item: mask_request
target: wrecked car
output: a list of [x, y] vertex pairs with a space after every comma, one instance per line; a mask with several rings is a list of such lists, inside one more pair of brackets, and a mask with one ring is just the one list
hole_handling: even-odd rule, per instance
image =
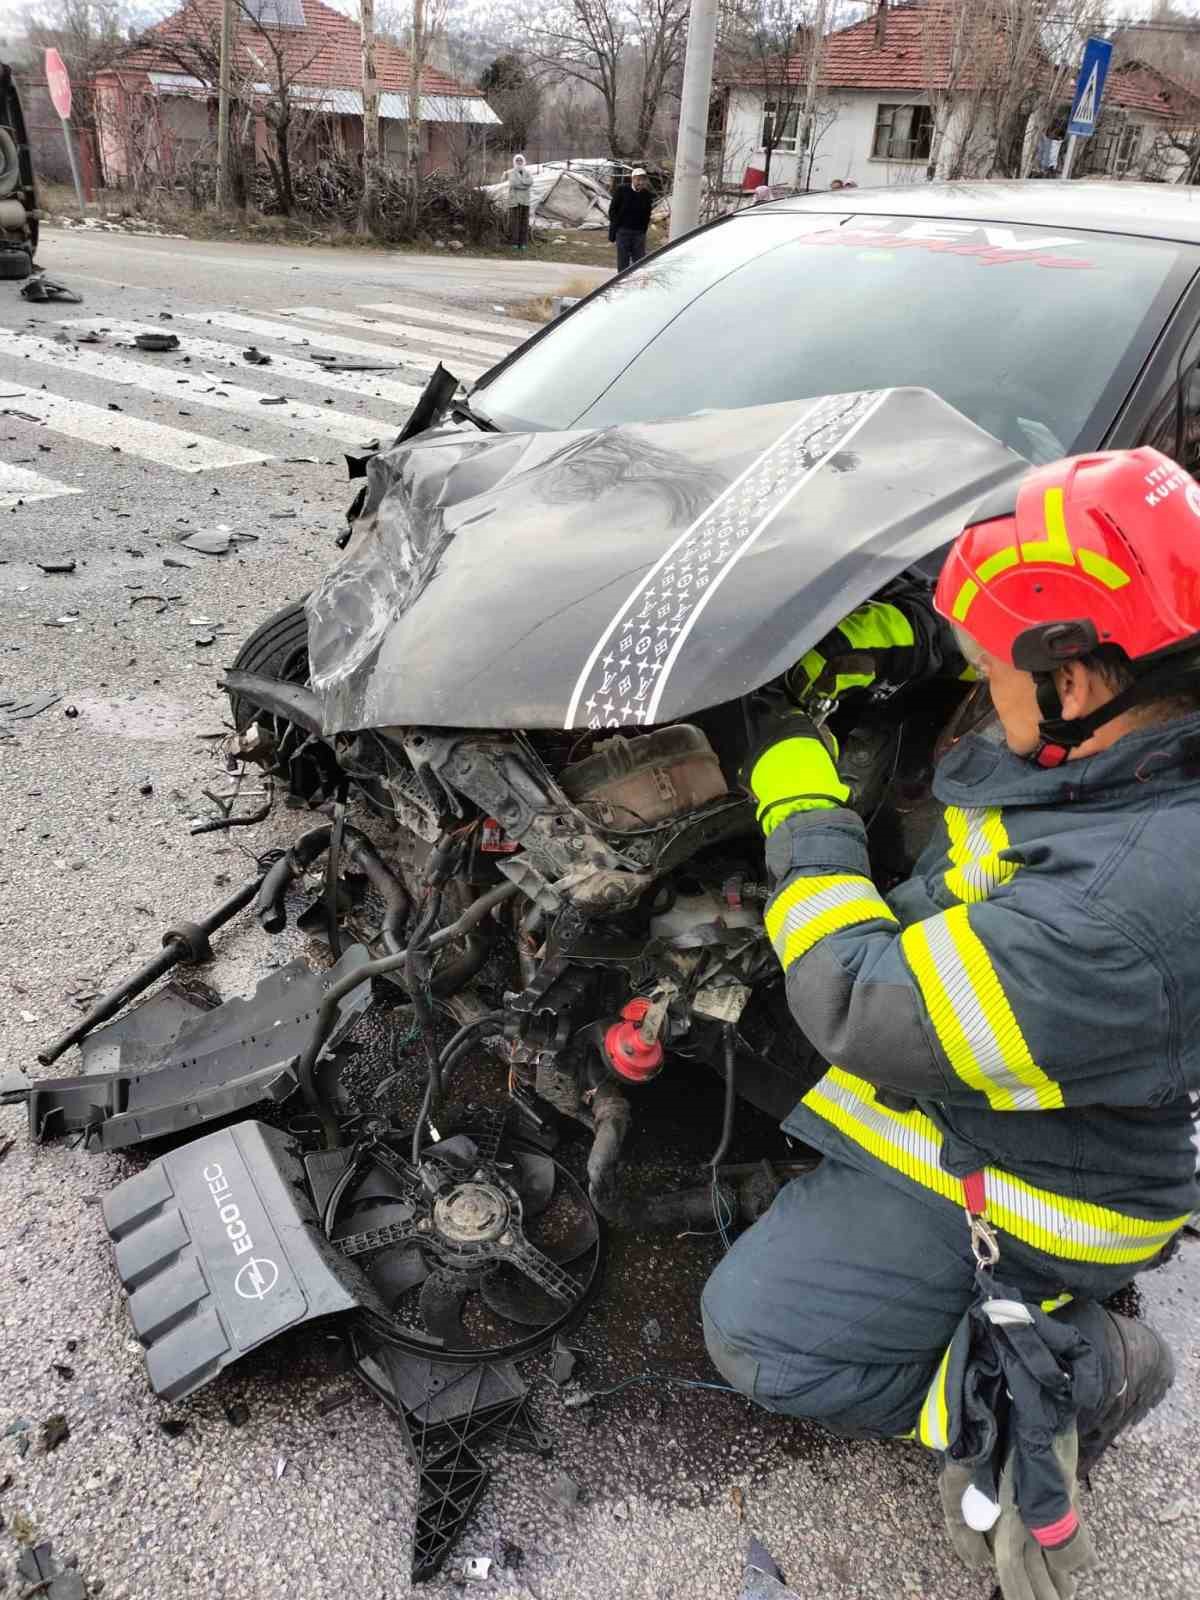
[[[738, 1098], [779, 1119], [805, 1090], [807, 1061], [761, 921], [766, 889], [761, 840], [739, 778], [756, 701], [793, 699], [833, 728], [881, 887], [906, 877], [937, 820], [930, 780], [940, 751], [989, 712], [984, 690], [954, 680], [831, 696], [821, 677], [797, 690], [792, 667], [853, 608], [898, 586], [927, 583], [972, 506], [1038, 460], [1149, 437], [1185, 461], [1195, 360], [1194, 248], [1157, 237], [1139, 198], [1036, 186], [855, 193], [852, 212], [827, 195], [749, 211], [681, 241], [620, 276], [485, 376], [468, 395], [440, 368], [392, 447], [350, 462], [359, 484], [340, 554], [312, 593], [272, 615], [244, 644], [227, 674], [234, 763], [324, 814], [295, 844], [200, 922], [165, 930], [164, 950], [40, 1056], [49, 1065], [75, 1041], [98, 1054], [85, 1076], [19, 1085], [36, 1138], [72, 1132], [105, 1149], [198, 1133], [105, 1196], [104, 1215], [155, 1391], [182, 1397], [285, 1328], [352, 1311], [356, 1370], [397, 1413], [430, 1492], [419, 1508], [414, 1575], [433, 1572], [483, 1485], [474, 1457], [450, 1505], [440, 1467], [475, 1427], [527, 1428], [515, 1362], [578, 1318], [600, 1279], [602, 1226], [720, 1232], [763, 1211], [788, 1173], [780, 1162], [728, 1162]], [[282, 969], [249, 998], [206, 1011], [166, 1006], [102, 1023], [249, 905], [266, 933], [285, 927], [293, 886], [320, 879], [314, 911], [335, 959], [327, 972]], [[337, 1044], [354, 1029], [375, 980], [396, 984], [411, 1010], [420, 1106], [407, 1120], [352, 1109], [340, 1095]], [[623, 1162], [642, 1096], [655, 1080], [686, 1101], [699, 1074], [724, 1087], [704, 1183], [655, 1189]], [[444, 1115], [468, 1053], [490, 1079], [492, 1108], [450, 1125]], [[281, 1108], [282, 1128], [264, 1119], [204, 1130], [265, 1103]], [[574, 1126], [588, 1151], [573, 1170], [556, 1140]], [[463, 1365], [483, 1375], [456, 1411]]]

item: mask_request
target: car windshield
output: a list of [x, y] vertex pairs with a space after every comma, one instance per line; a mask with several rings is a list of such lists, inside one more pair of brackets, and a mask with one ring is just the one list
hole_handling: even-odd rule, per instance
[[746, 217], [696, 235], [618, 279], [475, 392], [476, 408], [506, 429], [592, 427], [895, 385], [926, 386], [1024, 456], [1038, 462], [1098, 443], [1195, 264], [1194, 251], [1171, 243], [1116, 235], [875, 215], [844, 216], [784, 212]]

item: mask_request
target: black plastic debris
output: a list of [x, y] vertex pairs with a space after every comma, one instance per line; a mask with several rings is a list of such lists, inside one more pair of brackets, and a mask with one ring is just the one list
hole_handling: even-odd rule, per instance
[[22, 297], [33, 302], [48, 302], [55, 301], [82, 304], [82, 297], [77, 293], [58, 281], [41, 273], [34, 276], [24, 283], [20, 291]]
[[528, 1412], [529, 1390], [511, 1362], [462, 1366], [410, 1355], [385, 1342], [356, 1338], [357, 1369], [360, 1376], [396, 1415], [401, 1424], [405, 1445], [418, 1474], [417, 1503], [413, 1534], [411, 1575], [414, 1583], [428, 1581], [440, 1570], [491, 1476], [478, 1448], [487, 1440], [547, 1455], [551, 1442], [535, 1425]]
[[329, 353], [311, 352], [309, 357], [328, 371], [362, 372], [399, 370], [404, 363], [361, 357], [346, 357]]
[[177, 541], [181, 546], [198, 553], [217, 556], [225, 554], [242, 543], [257, 539], [256, 535], [245, 533], [236, 533], [220, 524], [217, 528], [197, 530], [180, 536]]
[[[27, 1097], [30, 1134], [38, 1142], [82, 1131], [92, 1146], [112, 1150], [185, 1131], [263, 1103], [281, 1104], [297, 1091], [297, 1060], [311, 1037], [312, 1018], [327, 988], [369, 960], [363, 945], [352, 945], [330, 972], [314, 972], [299, 959], [262, 979], [251, 997], [231, 999], [187, 1025], [159, 1061], [148, 1070], [92, 1073], [79, 1077], [34, 1079]], [[333, 1049], [370, 1000], [370, 984], [364, 982], [343, 998], [327, 1049]]]
[[78, 564], [74, 558], [65, 558], [57, 560], [38, 561], [37, 565], [44, 574], [69, 574], [75, 572]]
[[29, 720], [62, 700], [62, 694], [51, 693], [38, 694], [24, 698], [17, 696], [10, 698], [0, 698], [0, 714], [11, 720]]
[[50, 1454], [70, 1438], [70, 1429], [66, 1416], [61, 1413], [56, 1413], [45, 1419], [42, 1425], [41, 1434], [42, 1449], [45, 1454]]
[[166, 1054], [185, 1027], [213, 1008], [193, 992], [185, 992], [174, 983], [170, 983], [129, 1010], [117, 1020], [97, 1029], [80, 1042], [80, 1052], [84, 1071], [88, 1073], [145, 1070]]
[[271, 364], [271, 357], [253, 345], [242, 352], [243, 360], [251, 365], [262, 366]]
[[56, 1375], [65, 1381], [73, 1380], [75, 1373], [74, 1368], [68, 1364], [59, 1362], [53, 1362], [51, 1366]]
[[260, 398], [259, 404], [265, 406], [278, 406], [290, 403], [289, 397], [283, 396], [268, 396]]
[[230, 1426], [236, 1428], [244, 1426], [250, 1419], [250, 1408], [243, 1402], [231, 1402], [224, 1407], [224, 1414]]
[[171, 333], [162, 333], [150, 332], [136, 335], [134, 342], [137, 348], [145, 352], [156, 353], [172, 352], [179, 349], [180, 343], [178, 336]]

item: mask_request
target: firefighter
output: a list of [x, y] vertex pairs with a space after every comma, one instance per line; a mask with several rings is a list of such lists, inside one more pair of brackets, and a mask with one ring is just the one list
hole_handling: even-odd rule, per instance
[[[770, 1410], [812, 1419], [847, 1437], [912, 1437], [943, 1453], [942, 1496], [949, 1532], [964, 1560], [995, 1562], [1006, 1600], [1068, 1596], [1093, 1554], [1075, 1510], [1075, 1487], [1114, 1436], [1154, 1408], [1174, 1378], [1170, 1351], [1151, 1328], [1103, 1309], [1099, 1302], [1168, 1256], [1197, 1201], [1190, 1095], [1200, 1087], [1200, 489], [1169, 458], [1145, 448], [1066, 459], [1031, 471], [1002, 504], [984, 504], [950, 550], [930, 610], [915, 597], [859, 609], [795, 669], [807, 681], [851, 655], [840, 691], [947, 665], [950, 635], [988, 685], [996, 719], [946, 752], [933, 779], [944, 823], [909, 879], [884, 898], [871, 881], [866, 836], [822, 734], [801, 710], [778, 717], [743, 769], [764, 835], [772, 892], [765, 915], [794, 1016], [824, 1070], [783, 1126], [824, 1155], [812, 1173], [794, 1180], [716, 1267], [702, 1298], [707, 1349], [725, 1378]], [[1056, 1473], [1058, 1515], [1037, 1521], [1038, 1471]], [[1054, 1421], [1023, 1411], [1022, 1383], [1034, 1371]], [[975, 1467], [998, 1451], [991, 1495]], [[1031, 1439], [1047, 1445], [1038, 1463], [1015, 1459]], [[995, 1415], [981, 1415], [982, 1393], [996, 1396]]]

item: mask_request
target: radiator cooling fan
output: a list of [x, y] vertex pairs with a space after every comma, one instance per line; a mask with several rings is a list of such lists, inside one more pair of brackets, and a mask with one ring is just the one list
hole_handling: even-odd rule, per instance
[[489, 1362], [513, 1358], [542, 1346], [582, 1311], [600, 1275], [601, 1236], [597, 1216], [582, 1187], [562, 1165], [538, 1148], [490, 1134], [456, 1134], [422, 1150], [417, 1165], [401, 1153], [402, 1139], [381, 1133], [358, 1147], [324, 1208], [326, 1229], [332, 1241], [365, 1272], [391, 1312], [388, 1327], [376, 1329], [391, 1345], [442, 1361]]

